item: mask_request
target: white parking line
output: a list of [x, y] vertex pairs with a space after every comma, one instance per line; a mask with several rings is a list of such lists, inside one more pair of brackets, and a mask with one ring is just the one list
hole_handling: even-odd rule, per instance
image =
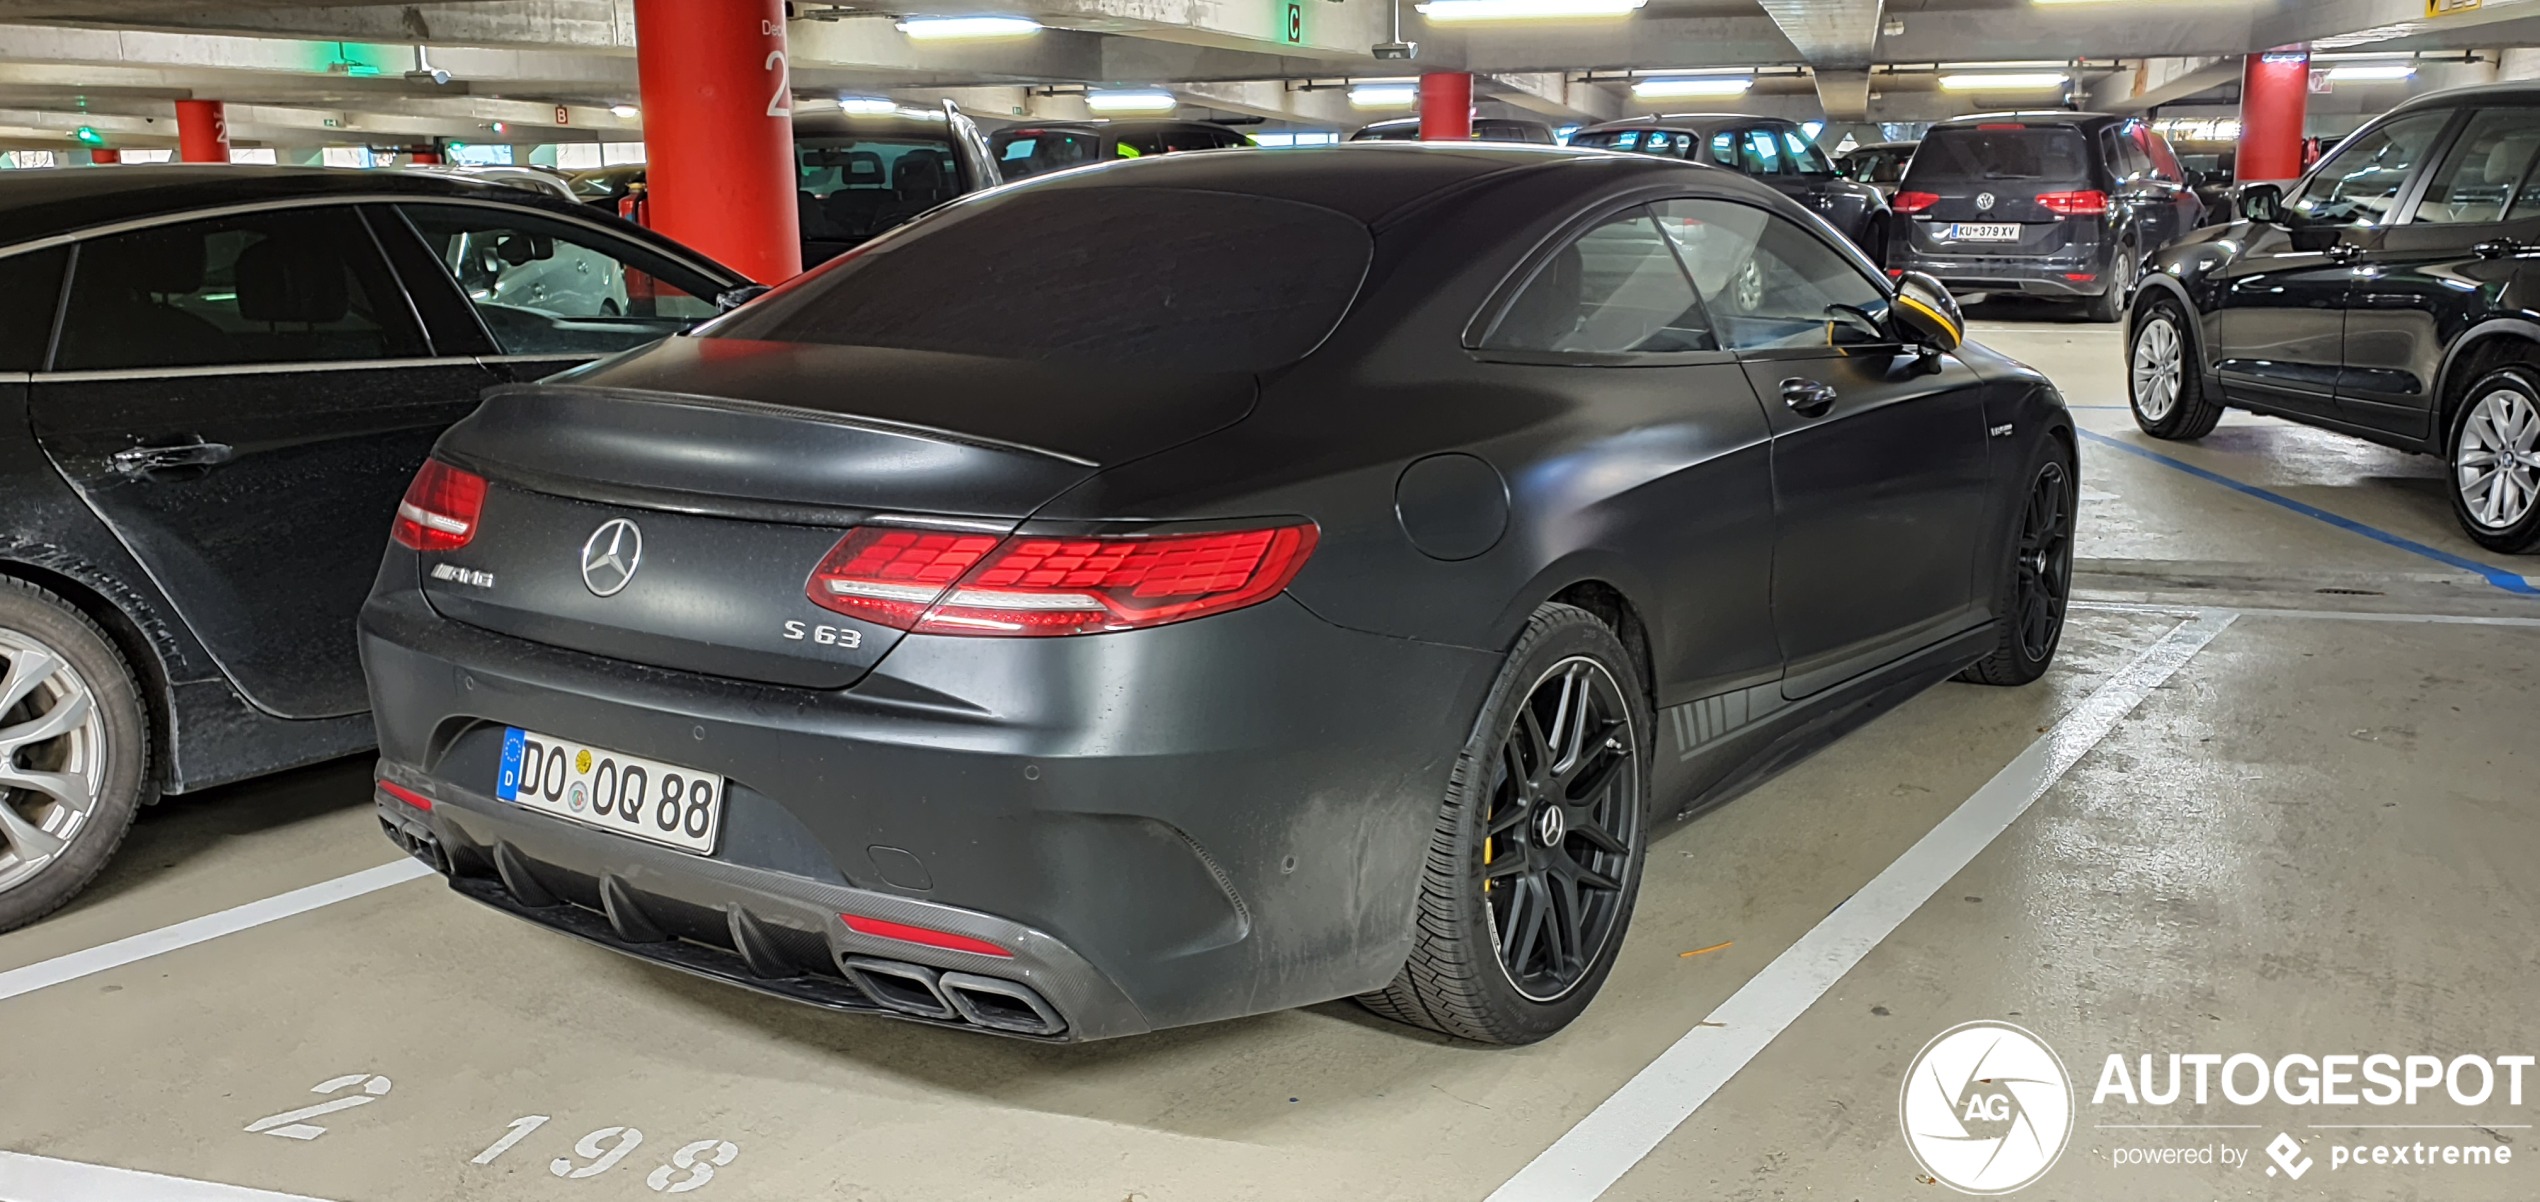
[[2207, 610], [2168, 633], [2071, 711], [1882, 872], [1786, 950], [1708, 1016], [1492, 1194], [1487, 1202], [1590, 1202], [1603, 1194], [2014, 822], [2080, 758], [2108, 736], [2122, 719], [2201, 651], [2239, 615]]
[[[2521, 628], [2540, 627], [2540, 617], [2456, 615], [2425, 613], [2283, 609], [2243, 606], [2233, 611], [2242, 617], [2324, 621], [2373, 622], [2403, 624], [2461, 625]], [[2070, 608], [2076, 611], [2147, 614], [2181, 618], [2204, 611], [2200, 606], [2125, 602], [2072, 602]]]
[[309, 1197], [0, 1150], [0, 1198], [10, 1202], [326, 1202]]
[[[0, 972], [0, 1001], [333, 904], [434, 873], [429, 867], [411, 858], [386, 864], [15, 969]], [[0, 1198], [14, 1199], [14, 1195], [0, 1193]]]

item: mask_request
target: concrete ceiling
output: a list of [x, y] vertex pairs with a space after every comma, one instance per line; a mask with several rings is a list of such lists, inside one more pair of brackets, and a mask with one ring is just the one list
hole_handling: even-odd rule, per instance
[[[805, 97], [884, 93], [919, 102], [950, 94], [985, 115], [1066, 115], [1077, 100], [1035, 94], [1036, 86], [1173, 85], [1195, 112], [1253, 115], [1332, 128], [1392, 114], [1351, 111], [1340, 89], [1301, 82], [1404, 76], [1420, 69], [1476, 71], [1490, 103], [1559, 120], [1590, 120], [1638, 109], [1621, 82], [1629, 73], [1726, 66], [1790, 66], [1792, 83], [1758, 86], [1747, 107], [1850, 119], [1924, 119], [2002, 99], [1942, 97], [1928, 87], [1934, 66], [1971, 60], [2116, 63], [2084, 78], [2095, 101], [2142, 106], [2228, 82], [2228, 60], [2255, 49], [2356, 37], [2383, 39], [2373, 49], [2436, 50], [2502, 46], [2540, 38], [2540, 0], [2493, 0], [2463, 16], [2427, 21], [2422, 0], [2224, 0], [2035, 4], [2028, 0], [1655, 0], [1629, 18], [1514, 25], [1429, 26], [1406, 0], [1305, 0], [1305, 39], [1289, 45], [1273, 0], [896, 0], [887, 8], [799, 5], [840, 19], [797, 19], [788, 26], [794, 87]], [[610, 105], [639, 104], [630, 0], [481, 0], [418, 4], [228, 0], [215, 7], [176, 0], [0, 0], [0, 143], [55, 146], [82, 125], [126, 146], [170, 141], [172, 100], [192, 96], [227, 99], [234, 140], [296, 146], [426, 139], [557, 141], [640, 137], [641, 117], [612, 116]], [[914, 44], [893, 27], [895, 14], [1021, 11], [1051, 27], [1020, 43]], [[1369, 48], [1392, 37], [1398, 1], [1403, 36], [1422, 46], [1416, 64], [1378, 62]], [[407, 79], [420, 48], [452, 82]]]

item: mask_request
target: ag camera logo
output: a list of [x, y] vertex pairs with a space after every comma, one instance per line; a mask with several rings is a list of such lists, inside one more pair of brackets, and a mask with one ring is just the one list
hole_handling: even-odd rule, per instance
[[1908, 1147], [1926, 1174], [1957, 1191], [1978, 1195], [2007, 1194], [2030, 1185], [2052, 1168], [2070, 1139], [2076, 1109], [2069, 1076], [2057, 1055], [2034, 1034], [2008, 1023], [1981, 1021], [1954, 1026], [1929, 1042], [1909, 1066], [1900, 1096], [1900, 1119]]

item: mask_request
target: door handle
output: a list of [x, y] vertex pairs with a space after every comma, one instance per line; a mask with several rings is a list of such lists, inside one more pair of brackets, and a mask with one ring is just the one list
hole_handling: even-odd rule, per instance
[[2520, 253], [2525, 249], [2522, 243], [2510, 237], [2500, 237], [2475, 244], [2472, 248], [2474, 254], [2483, 259], [2498, 259], [2512, 256]]
[[193, 441], [169, 445], [132, 447], [112, 453], [109, 460], [115, 472], [130, 477], [144, 477], [158, 471], [190, 467], [212, 467], [226, 462], [234, 456], [234, 449], [228, 444], [206, 442], [197, 437]]
[[2322, 253], [2330, 261], [2342, 264], [2351, 262], [2363, 254], [2363, 248], [2358, 245], [2341, 241], [2330, 245]]
[[1839, 398], [1839, 392], [1830, 385], [1804, 378], [1792, 377], [1781, 382], [1780, 390], [1783, 401], [1790, 409], [1804, 417], [1814, 418], [1823, 416], [1830, 411]]

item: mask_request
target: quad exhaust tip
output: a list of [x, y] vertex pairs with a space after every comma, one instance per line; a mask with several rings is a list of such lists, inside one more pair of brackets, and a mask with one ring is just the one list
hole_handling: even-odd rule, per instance
[[1065, 1020], [1034, 991], [1022, 984], [962, 972], [943, 972], [920, 965], [857, 955], [841, 956], [838, 965], [851, 982], [871, 1000], [892, 1011], [935, 1021], [960, 1022], [996, 1031], [1035, 1036], [1053, 1036], [1065, 1031]]

